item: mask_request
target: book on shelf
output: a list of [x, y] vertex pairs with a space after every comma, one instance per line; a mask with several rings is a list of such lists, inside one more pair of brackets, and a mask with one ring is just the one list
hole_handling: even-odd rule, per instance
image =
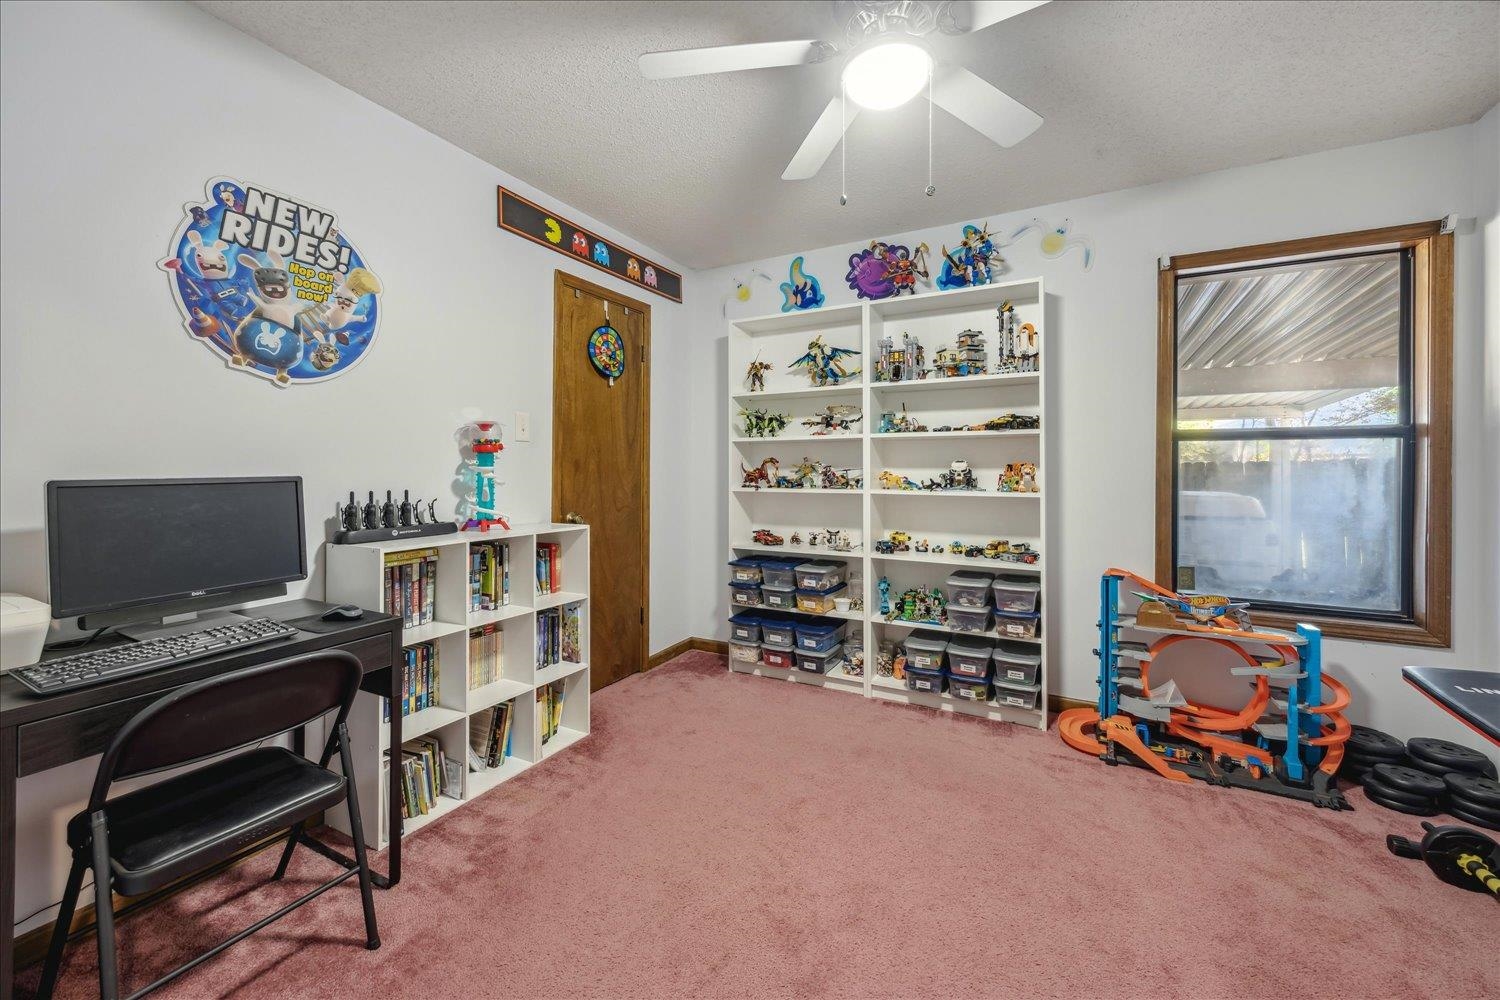
[[[401, 716], [406, 716], [438, 704], [440, 697], [440, 675], [438, 645], [434, 642], [424, 642], [405, 647], [403, 651]], [[390, 705], [388, 699], [382, 699], [382, 720], [390, 722]]]
[[499, 540], [471, 541], [469, 553], [469, 611], [484, 611], [497, 609], [510, 603], [509, 581], [510, 551], [509, 544]]
[[561, 543], [549, 542], [539, 542], [536, 547], [537, 561], [536, 569], [537, 583], [537, 594], [542, 595], [561, 592], [562, 588]]
[[501, 766], [507, 757], [511, 756], [512, 735], [515, 707], [513, 702], [506, 702], [471, 716], [469, 729], [470, 743], [468, 758], [469, 770], [476, 772]]
[[542, 743], [546, 744], [559, 730], [565, 696], [565, 687], [561, 680], [538, 688], [536, 692], [538, 726]]
[[560, 608], [544, 609], [536, 614], [536, 663], [539, 669], [565, 662], [581, 663], [581, 608], [577, 603]]
[[405, 628], [412, 628], [431, 623], [434, 619], [436, 580], [438, 554], [436, 549], [428, 548], [386, 553], [384, 557], [384, 608], [386, 612], [401, 618]]
[[468, 664], [468, 689], [474, 690], [498, 681], [502, 677], [504, 632], [497, 623], [491, 623], [471, 629], [469, 633]]
[[581, 605], [571, 604], [562, 609], [561, 626], [561, 660], [569, 662], [582, 662], [581, 637]]
[[435, 808], [439, 797], [462, 798], [461, 787], [450, 780], [452, 772], [447, 756], [438, 740], [430, 735], [405, 742], [401, 748], [402, 772], [401, 804], [403, 817], [407, 819], [428, 814]]

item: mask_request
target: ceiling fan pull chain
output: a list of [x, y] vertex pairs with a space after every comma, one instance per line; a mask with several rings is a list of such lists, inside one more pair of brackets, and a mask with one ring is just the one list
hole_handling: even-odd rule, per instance
[[847, 88], [841, 78], [840, 85], [840, 97], [841, 127], [839, 142], [841, 161], [841, 187], [840, 206], [847, 206], [847, 182], [846, 159], [845, 151], [847, 142], [847, 119], [846, 115], [847, 97]]
[[928, 183], [924, 193], [929, 197], [934, 196], [935, 188], [933, 181], [933, 109], [932, 94], [933, 74], [931, 65], [929, 63], [928, 74], [928, 137], [929, 141], [928, 158]]

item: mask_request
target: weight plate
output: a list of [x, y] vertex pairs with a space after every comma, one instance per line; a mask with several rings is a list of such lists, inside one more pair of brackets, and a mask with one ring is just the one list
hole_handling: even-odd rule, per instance
[[1461, 809], [1467, 814], [1494, 825], [1500, 825], [1500, 809], [1489, 808], [1458, 796], [1450, 795], [1439, 803], [1451, 808]]
[[1445, 770], [1480, 774], [1493, 778], [1497, 777], [1495, 764], [1485, 755], [1467, 747], [1444, 740], [1427, 738], [1415, 738], [1407, 744], [1408, 755], [1414, 760], [1441, 767]]
[[1485, 809], [1500, 810], [1500, 781], [1480, 775], [1455, 772], [1447, 775], [1443, 779], [1450, 796]]
[[1399, 740], [1381, 731], [1369, 727], [1354, 725], [1346, 745], [1346, 750], [1351, 753], [1380, 760], [1397, 760], [1405, 753], [1405, 745]]
[[1368, 798], [1372, 794], [1414, 807], [1434, 808], [1439, 805], [1438, 799], [1432, 796], [1415, 793], [1383, 783], [1374, 772], [1366, 776], [1363, 786]]
[[1434, 799], [1446, 792], [1446, 786], [1442, 779], [1417, 769], [1395, 764], [1378, 764], [1371, 770], [1371, 777], [1382, 785], [1413, 795], [1429, 799]]
[[1415, 758], [1408, 757], [1404, 764], [1414, 769], [1440, 779], [1448, 773], [1459, 773], [1446, 766]]
[[1463, 809], [1458, 805], [1450, 803], [1447, 810], [1449, 815], [1472, 825], [1491, 830], [1500, 830], [1500, 824], [1490, 822], [1478, 815]]
[[1438, 811], [1435, 805], [1431, 805], [1418, 807], [1389, 798], [1372, 791], [1367, 788], [1365, 794], [1368, 801], [1394, 811], [1410, 815], [1421, 816], [1429, 816], [1436, 815]]

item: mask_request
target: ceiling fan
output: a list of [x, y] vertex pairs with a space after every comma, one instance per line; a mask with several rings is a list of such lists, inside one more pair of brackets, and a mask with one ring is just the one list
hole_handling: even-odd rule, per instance
[[860, 0], [851, 4], [842, 46], [818, 38], [645, 53], [639, 59], [640, 72], [650, 80], [819, 63], [844, 52], [840, 94], [830, 100], [781, 176], [783, 180], [803, 180], [815, 177], [860, 109], [885, 110], [904, 105], [928, 85], [931, 102], [1001, 146], [1010, 147], [1025, 139], [1043, 123], [1040, 116], [962, 66], [935, 64], [926, 40], [935, 34], [958, 35], [977, 31], [1040, 6], [1049, 0]]

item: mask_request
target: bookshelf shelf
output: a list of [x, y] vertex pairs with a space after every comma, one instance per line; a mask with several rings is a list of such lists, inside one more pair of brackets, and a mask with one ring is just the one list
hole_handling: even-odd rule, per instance
[[[587, 526], [545, 523], [519, 526], [507, 531], [472, 532], [354, 545], [326, 546], [326, 600], [383, 611], [393, 599], [386, 567], [424, 555], [436, 567], [410, 586], [417, 597], [400, 596], [431, 620], [403, 628], [402, 645], [409, 649], [426, 644], [437, 703], [402, 716], [402, 741], [409, 749], [417, 738], [433, 741], [450, 762], [462, 761], [462, 799], [439, 795], [426, 812], [403, 820], [405, 837], [587, 737], [590, 726], [588, 646], [589, 535]], [[349, 716], [349, 726], [364, 827], [369, 848], [383, 851], [390, 843], [385, 755], [390, 749], [390, 723], [383, 719], [383, 698], [361, 692]], [[577, 642], [581, 661], [538, 667], [538, 625], [551, 609], [581, 604]], [[488, 732], [496, 708], [511, 703], [510, 753], [498, 767], [469, 770], [471, 738]], [[496, 600], [503, 589], [500, 569], [508, 573], [508, 604], [476, 611], [470, 573], [483, 564], [495, 572], [484, 578]], [[532, 566], [539, 577], [549, 551], [571, 590], [537, 595]], [[542, 741], [544, 703], [560, 712], [558, 729], [544, 745]], [[469, 690], [472, 656], [476, 676], [496, 679]], [[505, 545], [504, 558], [488, 559], [490, 542]], [[331, 814], [328, 821], [347, 835], [347, 820]], [[485, 643], [497, 632], [500, 639], [487, 649]]]
[[[879, 609], [879, 579], [888, 577], [893, 597], [908, 587], [941, 587], [957, 568], [1033, 578], [1042, 584], [1041, 637], [1029, 641], [987, 631], [986, 638], [1032, 643], [1043, 656], [1038, 710], [906, 690], [902, 681], [874, 676], [875, 660], [882, 640], [902, 640], [913, 628], [952, 633], [951, 627], [887, 621], [874, 611], [825, 616], [847, 620], [866, 650], [866, 676], [850, 677], [838, 669], [825, 676], [731, 660], [729, 670], [1045, 729], [1050, 663], [1048, 616], [1054, 590], [1043, 559], [1032, 565], [936, 552], [874, 553], [874, 543], [895, 529], [942, 548], [953, 542], [983, 546], [996, 539], [1025, 544], [1048, 556], [1048, 514], [1055, 504], [1056, 480], [1047, 480], [1056, 412], [1050, 402], [1057, 337], [1041, 279], [1018, 279], [970, 289], [927, 293], [795, 314], [780, 314], [729, 321], [727, 346], [728, 418], [728, 557], [776, 554], [847, 563], [853, 596], [862, 595], [865, 609]], [[1009, 299], [1020, 323], [1032, 323], [1042, 335], [1039, 371], [873, 383], [882, 338], [913, 334], [932, 356], [965, 329], [983, 332], [992, 361], [997, 355], [997, 308]], [[773, 454], [787, 462], [782, 443], [812, 444], [839, 441], [839, 449], [808, 450], [810, 455], [860, 469], [865, 487], [857, 490], [755, 490], [742, 487], [742, 470]], [[804, 420], [833, 403], [859, 405], [861, 417], [850, 432], [825, 436], [802, 434], [805, 425], [793, 423], [783, 438], [744, 438], [740, 409], [765, 406]], [[811, 387], [784, 368], [815, 335], [831, 346], [858, 350], [861, 375], [837, 387]], [[885, 469], [919, 480], [935, 478], [957, 460], [969, 461], [984, 492], [880, 490], [878, 474]], [[974, 427], [1009, 412], [1039, 416], [1038, 429], [880, 433], [883, 415], [904, 413], [927, 427]], [[837, 528], [847, 532], [854, 549], [843, 552], [807, 546], [761, 546], [749, 541], [760, 528], [786, 538]], [[995, 488], [1001, 468], [1017, 462], [1036, 462], [1044, 493], [1000, 493]], [[745, 368], [755, 359], [772, 362], [764, 392], [745, 392]], [[813, 499], [831, 496], [848, 497], [849, 503]], [[796, 495], [796, 504], [769, 498]], [[726, 616], [743, 609], [726, 605]]]

